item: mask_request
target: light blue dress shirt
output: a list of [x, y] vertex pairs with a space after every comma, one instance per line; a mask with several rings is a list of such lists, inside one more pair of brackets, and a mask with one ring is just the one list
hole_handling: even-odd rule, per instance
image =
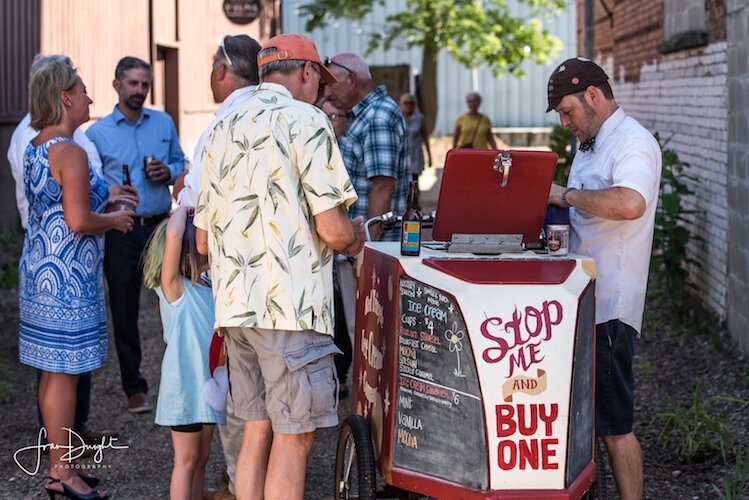
[[[131, 184], [138, 189], [140, 201], [135, 211], [137, 216], [148, 217], [168, 213], [171, 207], [171, 195], [167, 185], [174, 183], [178, 174], [184, 170], [184, 154], [180, 146], [175, 125], [170, 116], [166, 113], [144, 107], [140, 117], [133, 125], [115, 105], [113, 112], [99, 120], [88, 129], [86, 134], [96, 146], [102, 159], [104, 179], [108, 185], [122, 184], [122, 165], [129, 165]], [[168, 182], [153, 182], [148, 180], [143, 169], [143, 158], [147, 155], [152, 155], [166, 164], [172, 173]]]

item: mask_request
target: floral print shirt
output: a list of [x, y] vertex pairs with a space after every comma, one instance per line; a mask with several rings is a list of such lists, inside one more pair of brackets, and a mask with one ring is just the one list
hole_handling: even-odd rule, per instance
[[208, 233], [209, 258], [213, 282], [216, 327], [248, 327], [297, 331], [306, 329], [333, 336], [333, 294], [332, 271], [333, 252], [316, 233], [314, 216], [342, 204], [348, 208], [357, 198], [338, 149], [331, 123], [323, 112], [311, 105], [294, 99], [285, 87], [272, 83], [262, 83], [251, 97], [217, 124], [206, 142], [201, 161], [203, 170], [194, 224]]

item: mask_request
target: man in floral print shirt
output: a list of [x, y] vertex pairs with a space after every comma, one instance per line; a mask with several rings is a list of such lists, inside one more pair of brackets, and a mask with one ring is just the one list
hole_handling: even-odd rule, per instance
[[313, 443], [315, 428], [337, 426], [337, 383], [332, 356], [340, 352], [333, 343], [333, 307], [332, 262], [334, 251], [353, 256], [363, 245], [362, 219], [349, 220], [346, 210], [357, 198], [343, 163], [330, 122], [324, 113], [312, 105], [323, 85], [337, 81], [322, 64], [314, 44], [302, 35], [284, 34], [270, 39], [257, 56], [261, 82], [254, 95], [218, 124], [206, 142], [195, 223], [199, 230], [198, 248], [210, 256], [217, 327], [225, 332], [231, 398], [236, 415], [245, 421], [244, 437], [237, 465], [235, 484], [237, 498], [303, 498], [307, 456]]

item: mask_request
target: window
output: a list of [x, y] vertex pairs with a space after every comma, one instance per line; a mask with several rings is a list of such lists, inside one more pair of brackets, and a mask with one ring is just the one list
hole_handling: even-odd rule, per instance
[[705, 0], [664, 0], [663, 42], [658, 47], [659, 52], [666, 53], [704, 45], [708, 43], [708, 37], [706, 21]]

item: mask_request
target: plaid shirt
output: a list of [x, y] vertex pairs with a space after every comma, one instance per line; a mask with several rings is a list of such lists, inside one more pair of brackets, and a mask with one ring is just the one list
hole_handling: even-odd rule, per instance
[[[363, 216], [366, 221], [371, 185], [371, 178], [377, 176], [387, 176], [395, 179], [395, 188], [390, 209], [399, 215], [405, 211], [408, 186], [411, 179], [407, 130], [404, 119], [399, 107], [392, 98], [388, 96], [385, 85], [381, 85], [371, 92], [351, 110], [350, 116], [352, 121], [347, 131], [339, 140], [339, 146], [347, 169], [355, 190], [359, 197], [349, 210], [349, 217]], [[398, 231], [388, 231], [383, 234], [382, 240], [397, 241], [399, 236]]]

